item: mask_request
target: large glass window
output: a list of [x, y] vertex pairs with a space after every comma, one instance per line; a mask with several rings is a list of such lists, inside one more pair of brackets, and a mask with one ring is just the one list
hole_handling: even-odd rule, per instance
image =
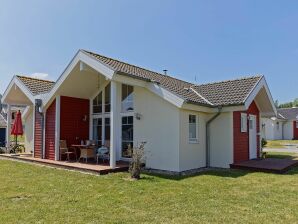
[[101, 92], [94, 98], [93, 103], [93, 113], [102, 113], [102, 92]]
[[122, 93], [121, 110], [122, 112], [126, 112], [133, 111], [134, 110], [133, 99], [133, 86], [122, 84]]
[[189, 115], [189, 142], [198, 142], [198, 125], [197, 120], [198, 120], [196, 115]]
[[110, 107], [111, 109], [110, 102], [111, 99], [110, 94], [111, 90], [111, 86], [109, 83], [105, 88], [105, 112], [110, 112]]
[[105, 118], [105, 144], [108, 146], [110, 146], [109, 141], [110, 143], [110, 118]]
[[[105, 145], [109, 147], [110, 145], [110, 118], [104, 118], [105, 123], [104, 126], [104, 130], [103, 127], [103, 123], [102, 125], [103, 118], [97, 118], [93, 119], [93, 138], [97, 143], [98, 147], [99, 146]], [[104, 139], [102, 138], [103, 134], [103, 129], [105, 134], [104, 136]]]
[[122, 117], [122, 157], [129, 158], [131, 158], [131, 156], [133, 145], [133, 116], [124, 116], [126, 117]]
[[97, 145], [101, 146], [102, 144], [102, 118], [95, 118], [97, 119], [93, 119], [93, 140], [95, 140], [97, 144]]

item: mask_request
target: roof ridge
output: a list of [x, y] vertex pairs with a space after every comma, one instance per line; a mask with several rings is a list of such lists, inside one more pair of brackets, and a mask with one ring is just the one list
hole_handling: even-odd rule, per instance
[[200, 84], [198, 86], [197, 84], [195, 85], [196, 87], [201, 86], [215, 84], [230, 82], [241, 80], [256, 78], [261, 78], [265, 76], [263, 75], [259, 74], [261, 75], [259, 75], [243, 76], [243, 77], [232, 79], [225, 80], [212, 82]]
[[120, 63], [123, 63], [127, 65], [132, 66], [136, 68], [144, 70], [150, 72], [166, 77], [167, 77], [180, 81], [190, 84], [190, 85], [194, 85], [195, 84], [190, 82], [174, 77], [169, 75], [165, 75], [161, 73], [147, 69], [148, 68], [145, 68], [135, 65], [122, 61], [119, 60], [114, 58], [108, 57], [104, 55], [93, 52], [88, 50], [82, 49], [81, 50], [86, 52], [87, 53], [97, 55], [101, 57], [102, 57], [116, 61]]
[[42, 81], [46, 82], [55, 83], [55, 81], [47, 80], [45, 79], [35, 78], [28, 76], [20, 75], [16, 75], [16, 77], [21, 78], [25, 78], [35, 80]]

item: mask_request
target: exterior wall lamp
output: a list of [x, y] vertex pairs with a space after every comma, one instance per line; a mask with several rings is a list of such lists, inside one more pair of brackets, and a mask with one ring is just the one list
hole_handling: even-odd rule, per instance
[[142, 116], [140, 113], [135, 113], [135, 117], [137, 120], [141, 120]]

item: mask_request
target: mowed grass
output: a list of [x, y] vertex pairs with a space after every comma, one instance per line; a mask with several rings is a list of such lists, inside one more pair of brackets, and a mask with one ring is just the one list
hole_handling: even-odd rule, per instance
[[101, 176], [90, 175], [76, 172], [5, 160], [0, 160], [0, 222], [5, 223], [211, 223], [296, 223], [298, 219], [298, 167], [285, 175], [258, 173], [250, 173], [245, 171], [229, 170], [208, 171], [199, 175], [189, 177], [173, 178], [165, 176], [143, 175], [143, 179], [136, 181], [130, 181], [128, 173], [120, 173]]
[[271, 151], [267, 152], [267, 158], [271, 158], [286, 159], [293, 159], [298, 157], [298, 154], [297, 153], [287, 152], [269, 152]]
[[286, 145], [291, 144], [298, 144], [298, 140], [267, 140], [267, 145], [264, 147], [269, 148], [286, 148]]

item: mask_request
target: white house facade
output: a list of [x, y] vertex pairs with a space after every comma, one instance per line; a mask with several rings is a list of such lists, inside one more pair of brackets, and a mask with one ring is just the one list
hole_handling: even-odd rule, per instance
[[146, 142], [146, 168], [151, 169], [179, 172], [206, 167], [229, 167], [231, 163], [258, 158], [260, 153], [260, 147], [261, 117], [271, 117], [276, 115], [276, 110], [267, 84], [264, 76], [255, 76], [219, 82], [198, 85], [183, 81], [164, 74], [158, 73], [84, 50], [79, 50], [56, 82], [52, 82], [15, 75], [3, 96], [2, 102], [9, 105], [24, 104], [27, 108], [23, 115], [26, 123], [25, 136], [27, 150], [33, 152], [33, 156], [42, 159], [61, 160], [59, 149], [59, 140], [65, 140], [70, 144], [75, 144], [88, 139], [96, 141], [98, 146], [108, 145], [110, 153], [110, 168], [115, 167], [116, 163], [121, 160], [129, 161], [131, 156], [128, 149], [137, 145], [142, 142]]

